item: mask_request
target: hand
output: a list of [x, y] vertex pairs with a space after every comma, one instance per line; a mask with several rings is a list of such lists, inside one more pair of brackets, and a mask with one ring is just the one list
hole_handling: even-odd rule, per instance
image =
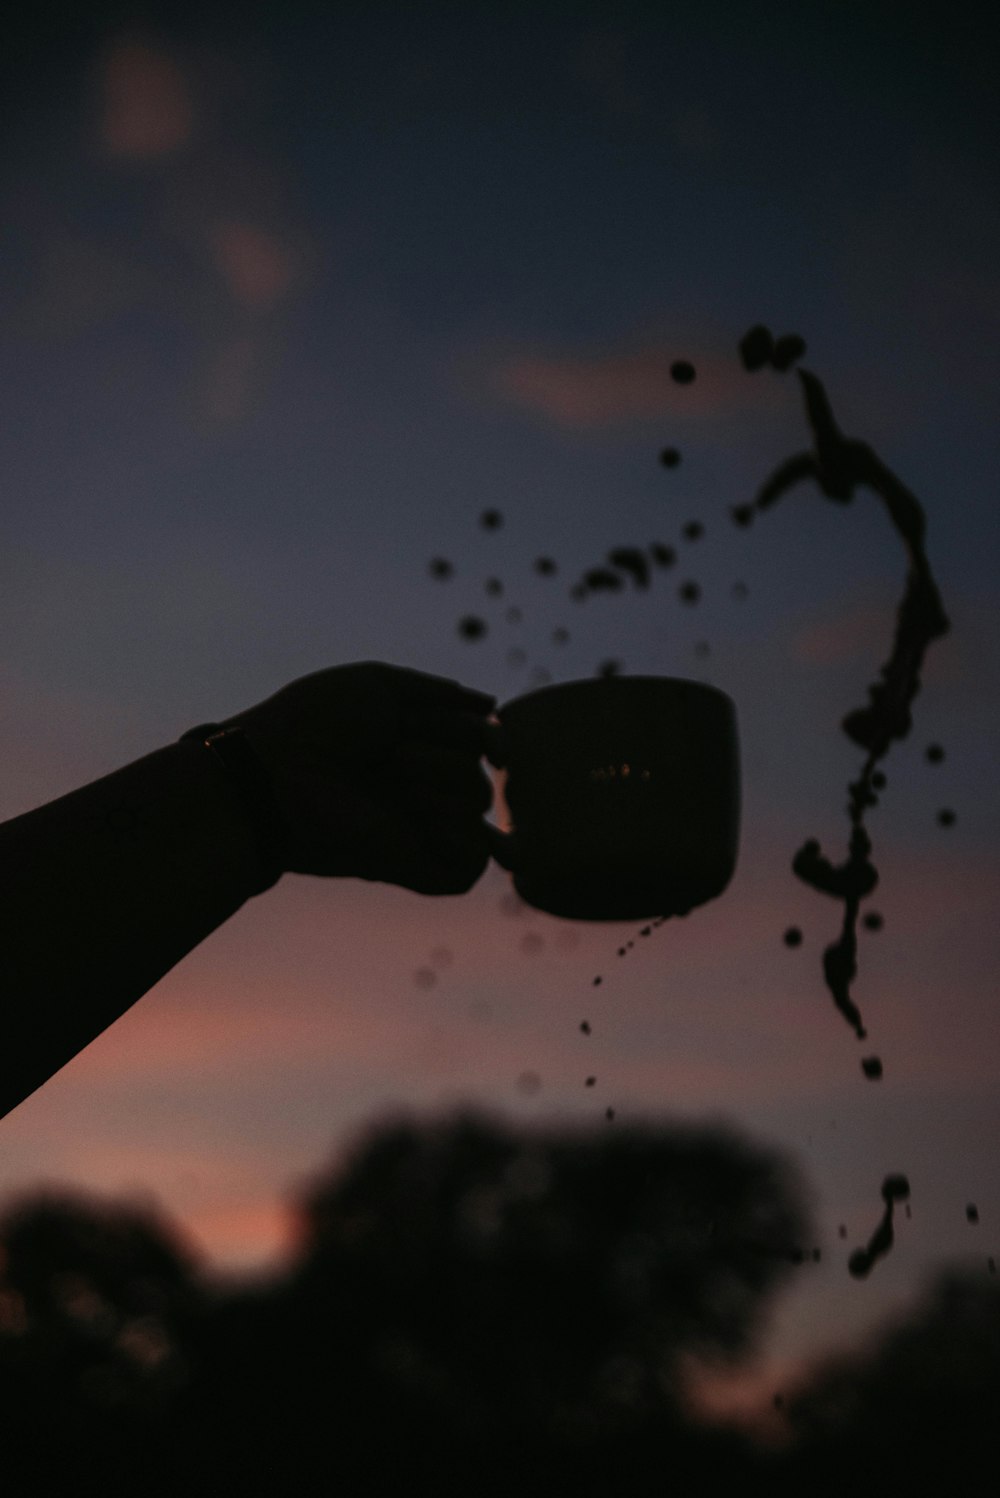
[[483, 873], [490, 852], [484, 815], [492, 801], [492, 784], [481, 763], [491, 733], [487, 718], [496, 700], [453, 681], [379, 663], [361, 663], [325, 669], [295, 680], [259, 705], [226, 720], [226, 726], [239, 724], [269, 775], [286, 835], [286, 871], [327, 876], [350, 876], [397, 884], [423, 894], [465, 893]]

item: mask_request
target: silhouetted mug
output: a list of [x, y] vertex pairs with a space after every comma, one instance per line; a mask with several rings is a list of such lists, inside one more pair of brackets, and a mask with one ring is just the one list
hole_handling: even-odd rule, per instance
[[731, 700], [718, 689], [689, 680], [648, 675], [577, 680], [534, 691], [499, 708], [491, 761], [508, 774], [504, 792], [513, 828], [495, 838], [494, 857], [513, 874], [516, 891], [532, 906], [555, 915], [587, 920], [624, 920], [683, 914], [722, 893], [735, 870], [739, 832], [739, 759], [735, 709]]

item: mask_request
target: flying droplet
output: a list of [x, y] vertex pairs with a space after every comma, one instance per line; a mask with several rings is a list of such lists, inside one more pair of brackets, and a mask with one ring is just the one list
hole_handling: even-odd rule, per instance
[[613, 659], [607, 659], [599, 664], [595, 672], [597, 676], [605, 678], [620, 675], [622, 668], [621, 662]]
[[592, 982], [592, 986], [598, 986], [603, 982], [602, 976], [598, 975], [593, 978]]
[[673, 468], [679, 465], [681, 459], [681, 455], [678, 449], [674, 447], [665, 447], [660, 454], [660, 461], [662, 465], [668, 468]]
[[697, 602], [700, 598], [701, 594], [700, 586], [697, 582], [689, 580], [682, 584], [679, 590], [679, 596], [684, 603], [692, 604]]
[[553, 631], [551, 639], [554, 644], [563, 645], [569, 642], [570, 636], [568, 630], [562, 627], [558, 627]]
[[454, 569], [452, 563], [447, 559], [438, 557], [433, 559], [429, 565], [429, 570], [432, 576], [438, 579], [443, 580], [452, 577]]
[[585, 575], [583, 581], [587, 588], [593, 591], [619, 591], [624, 586], [623, 579], [609, 568], [598, 567], [589, 570]]
[[945, 757], [945, 752], [943, 747], [938, 743], [933, 743], [928, 745], [925, 752], [925, 756], [928, 762], [935, 764], [941, 763]]
[[500, 528], [503, 523], [503, 517], [500, 511], [493, 509], [487, 509], [480, 515], [480, 523], [483, 528], [489, 530], [495, 530]]
[[740, 341], [739, 350], [744, 368], [750, 373], [761, 368], [772, 359], [774, 348], [773, 338], [766, 326], [758, 324], [753, 326]]
[[676, 562], [676, 551], [672, 547], [659, 543], [653, 543], [649, 549], [654, 562], [661, 567], [670, 567]]
[[884, 1201], [904, 1201], [910, 1196], [910, 1185], [907, 1177], [903, 1174], [891, 1174], [885, 1177], [882, 1187], [882, 1196]]
[[485, 590], [488, 595], [496, 597], [502, 595], [503, 591], [503, 585], [500, 579], [492, 577], [485, 582]]
[[939, 811], [937, 817], [938, 824], [944, 827], [949, 827], [955, 824], [956, 818], [955, 812], [948, 807]]
[[585, 1035], [591, 1035], [591, 1027], [588, 1021], [585, 1020], [580, 1023], [579, 1030]]
[[775, 340], [771, 361], [774, 368], [780, 372], [784, 372], [789, 368], [799, 359], [803, 357], [806, 351], [805, 341], [797, 334], [786, 334]]
[[686, 385], [691, 383], [695, 380], [696, 372], [693, 364], [686, 360], [677, 360], [672, 363], [670, 371], [672, 379], [679, 384]]
[[613, 1122], [615, 1117], [615, 1111], [612, 1107], [608, 1107], [605, 1113], [605, 1117], [608, 1122]]
[[541, 576], [550, 576], [555, 574], [557, 570], [557, 564], [551, 557], [543, 556], [536, 559], [534, 565], [534, 569], [537, 574]]
[[977, 1206], [973, 1203], [969, 1203], [966, 1207], [966, 1219], [971, 1224], [978, 1224], [979, 1220], [979, 1214]]
[[683, 528], [683, 534], [686, 539], [691, 540], [699, 539], [704, 533], [704, 525], [696, 519], [685, 524]]
[[871, 1056], [863, 1059], [861, 1064], [862, 1070], [866, 1078], [873, 1080], [878, 1080], [882, 1078], [883, 1074], [883, 1065], [881, 1059], [876, 1056]]
[[596, 1076], [589, 1076], [586, 1078], [585, 1085], [588, 1087], [593, 1087], [596, 1083]]
[[791, 948], [797, 947], [801, 945], [803, 939], [801, 930], [793, 925], [785, 930], [783, 940], [785, 945]]
[[487, 625], [482, 619], [476, 616], [468, 615], [461, 619], [458, 626], [458, 631], [462, 638], [470, 641], [480, 639], [487, 633]]
[[735, 524], [741, 527], [747, 527], [752, 523], [754, 516], [754, 506], [748, 503], [744, 503], [731, 508], [730, 514]]
[[863, 924], [865, 928], [871, 931], [878, 931], [882, 929], [884, 923], [882, 915], [877, 912], [873, 911], [865, 914], [863, 918]]
[[637, 548], [622, 547], [609, 552], [608, 559], [612, 565], [628, 572], [638, 586], [642, 588], [649, 587], [649, 564], [644, 553]]

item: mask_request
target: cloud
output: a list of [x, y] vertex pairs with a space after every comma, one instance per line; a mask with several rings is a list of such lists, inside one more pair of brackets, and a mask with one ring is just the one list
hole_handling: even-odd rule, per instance
[[195, 111], [186, 81], [176, 61], [161, 47], [137, 39], [119, 39], [105, 56], [101, 72], [101, 97], [100, 140], [107, 154], [114, 158], [136, 161], [161, 158], [179, 150], [189, 142], [194, 132]]
[[[774, 396], [775, 384], [749, 380], [732, 352], [693, 349], [686, 343], [656, 340], [596, 353], [565, 354], [524, 351], [501, 355], [486, 371], [486, 383], [495, 395], [559, 427], [576, 431], [614, 428], [638, 422], [662, 422], [667, 415], [705, 421], [758, 408]], [[696, 378], [690, 385], [680, 385], [671, 377], [671, 366], [679, 359], [689, 360], [695, 366]]]
[[887, 598], [881, 603], [859, 601], [837, 613], [808, 622], [790, 637], [789, 652], [794, 660], [810, 665], [827, 666], [855, 663], [870, 665], [879, 664], [891, 647], [895, 625], [896, 599]]
[[232, 299], [240, 306], [254, 312], [266, 312], [282, 301], [298, 278], [302, 257], [296, 249], [273, 233], [249, 222], [223, 218], [209, 227], [208, 234], [212, 257]]

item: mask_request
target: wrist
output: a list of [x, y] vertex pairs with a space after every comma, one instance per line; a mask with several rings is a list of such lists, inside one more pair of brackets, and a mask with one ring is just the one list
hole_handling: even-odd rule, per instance
[[180, 742], [189, 742], [199, 747], [207, 758], [211, 759], [237, 799], [243, 816], [252, 836], [259, 867], [259, 882], [253, 893], [262, 893], [277, 883], [285, 869], [283, 824], [268, 774], [249, 742], [241, 726], [205, 723], [188, 730], [180, 736]]

